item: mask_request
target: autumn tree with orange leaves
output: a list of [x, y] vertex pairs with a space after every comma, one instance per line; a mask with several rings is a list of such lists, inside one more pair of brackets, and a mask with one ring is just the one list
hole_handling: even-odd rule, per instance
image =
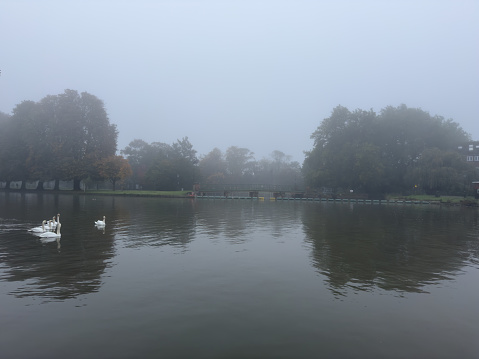
[[99, 160], [96, 165], [97, 170], [100, 177], [107, 180], [111, 182], [113, 186], [114, 191], [116, 186], [117, 181], [121, 181], [131, 176], [132, 174], [132, 170], [128, 161], [121, 156], [113, 155]]

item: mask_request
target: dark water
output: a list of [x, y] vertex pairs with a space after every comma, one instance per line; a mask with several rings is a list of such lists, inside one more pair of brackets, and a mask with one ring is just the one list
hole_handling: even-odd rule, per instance
[[[479, 358], [479, 217], [477, 209], [423, 205], [384, 205], [289, 201], [281, 202], [262, 202], [254, 200], [168, 200], [164, 199], [9, 193], [0, 193], [0, 358]], [[26, 230], [61, 212], [61, 240], [44, 242]], [[108, 219], [105, 229], [96, 229], [93, 223], [104, 216]]]

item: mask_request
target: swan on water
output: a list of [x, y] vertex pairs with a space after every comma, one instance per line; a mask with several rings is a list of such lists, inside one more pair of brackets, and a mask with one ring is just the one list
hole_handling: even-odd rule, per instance
[[103, 220], [99, 220], [95, 221], [95, 225], [98, 226], [105, 226], [106, 222], [105, 221], [106, 217], [104, 216], [103, 215]]
[[45, 232], [46, 230], [45, 224], [48, 222], [45, 220], [43, 220], [42, 223], [42, 225], [28, 230], [28, 231], [35, 232]]
[[53, 216], [52, 221], [52, 229], [54, 230], [56, 227], [59, 222], [60, 224], [60, 214], [57, 214], [57, 217]]
[[61, 236], [60, 230], [61, 226], [60, 222], [57, 226], [56, 232], [50, 232], [48, 231], [40, 234], [39, 237], [42, 238], [60, 238]]

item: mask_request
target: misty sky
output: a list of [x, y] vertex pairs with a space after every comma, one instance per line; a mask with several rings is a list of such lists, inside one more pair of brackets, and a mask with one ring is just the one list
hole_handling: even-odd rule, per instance
[[342, 1], [220, 0], [48, 1], [3, 0], [0, 5], [0, 111], [9, 113], [23, 100], [38, 101], [47, 95], [60, 94], [66, 89], [88, 92], [103, 100], [111, 122], [117, 124], [119, 132], [118, 148], [122, 149], [137, 138], [150, 142], [172, 143], [186, 136], [201, 156], [218, 147], [223, 151], [231, 145], [245, 147], [254, 152], [257, 161], [278, 149], [302, 164], [304, 151], [312, 148], [311, 134], [337, 104], [349, 108], [379, 111], [387, 105], [416, 107], [458, 122], [475, 140], [479, 140], [479, 1], [404, 0], [400, 1], [360, 0]]

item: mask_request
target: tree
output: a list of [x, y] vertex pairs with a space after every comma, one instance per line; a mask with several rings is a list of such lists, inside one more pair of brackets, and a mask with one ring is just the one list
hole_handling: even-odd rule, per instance
[[225, 178], [226, 170], [226, 163], [223, 155], [220, 149], [215, 148], [206, 155], [200, 159], [199, 164], [199, 170], [201, 181], [206, 184], [222, 184]]
[[134, 140], [121, 152], [126, 155], [133, 171], [133, 178], [136, 182], [146, 189], [169, 190], [177, 190], [192, 187], [196, 177], [196, 169], [198, 161], [196, 157], [196, 152], [186, 136], [172, 145], [159, 142], [154, 142], [149, 144], [142, 140]]
[[[26, 134], [28, 127], [27, 123], [33, 121], [35, 115], [34, 110], [35, 103], [32, 101], [24, 101], [13, 110], [13, 116], [2, 116], [4, 121], [0, 135], [0, 142], [1, 176], [7, 183], [8, 189], [12, 180], [24, 180], [29, 178], [29, 171], [27, 165], [27, 159], [29, 152], [28, 144], [26, 141]], [[26, 121], [21, 121], [18, 117], [24, 117]]]
[[96, 164], [97, 171], [100, 177], [108, 180], [112, 183], [114, 192], [115, 190], [115, 186], [117, 181], [123, 180], [131, 176], [132, 172], [129, 162], [121, 156], [116, 155], [100, 159]]
[[332, 111], [331, 117], [325, 119], [311, 136], [314, 141], [314, 148], [307, 153], [303, 165], [303, 172], [307, 186], [318, 187], [324, 186], [336, 188], [340, 187], [350, 189], [357, 188], [363, 184], [358, 174], [358, 160], [364, 158], [365, 154], [359, 155], [368, 148], [372, 148], [374, 140], [373, 129], [377, 124], [376, 114], [372, 110], [368, 111], [358, 110], [351, 112], [346, 107], [338, 106]]
[[429, 148], [437, 148], [444, 151], [456, 148], [457, 144], [468, 140], [469, 136], [459, 125], [451, 120], [445, 120], [440, 116], [432, 116], [424, 110], [416, 108], [409, 108], [405, 104], [397, 107], [388, 106], [381, 111], [377, 129], [376, 144], [382, 149], [384, 162], [389, 165], [384, 170], [388, 185], [387, 190], [392, 191], [405, 189], [404, 176], [408, 169], [416, 162], [423, 151]]
[[226, 165], [227, 175], [230, 183], [242, 183], [247, 182], [254, 174], [254, 168], [255, 164], [254, 157], [254, 153], [246, 148], [240, 148], [236, 146], [230, 146], [226, 151], [225, 160], [226, 158]]
[[381, 151], [379, 147], [369, 143], [363, 143], [357, 150], [354, 156], [354, 176], [356, 183], [352, 184], [350, 188], [357, 188], [361, 191], [368, 193], [373, 193], [380, 192], [380, 189], [384, 187], [384, 176], [385, 166], [381, 159]]
[[[336, 107], [329, 118], [323, 120], [311, 137], [314, 141], [314, 148], [307, 153], [303, 165], [303, 172], [307, 185], [315, 187], [327, 186], [335, 188], [356, 189], [369, 193], [381, 193], [407, 190], [408, 186], [405, 176], [416, 164], [425, 150], [435, 147], [442, 151], [452, 150], [459, 143], [467, 141], [469, 137], [456, 123], [438, 116], [431, 116], [425, 111], [402, 105], [396, 108], [389, 106], [382, 110], [378, 117], [373, 111], [356, 110], [352, 112], [341, 106]], [[443, 170], [443, 176], [450, 176]]]
[[79, 190], [80, 179], [96, 175], [95, 163], [102, 158], [114, 155], [116, 151], [117, 135], [116, 125], [110, 123], [102, 101], [92, 95], [85, 92], [80, 94], [73, 90], [66, 90], [63, 94], [52, 96], [47, 96], [37, 103], [30, 101], [24, 101], [13, 110], [13, 114], [3, 133], [5, 137], [4, 147], [0, 148], [0, 156], [4, 156], [7, 160], [4, 176], [20, 180], [37, 179], [42, 180], [55, 178], [57, 182], [56, 188], [58, 188], [58, 179], [74, 179], [74, 190]]
[[19, 135], [21, 132], [20, 124], [14, 121], [11, 116], [0, 111], [0, 124], [1, 128], [0, 135], [0, 180], [6, 181], [6, 188], [10, 188], [10, 182], [14, 180], [25, 178], [27, 171], [25, 162], [26, 152], [22, 139]]
[[174, 157], [172, 146], [165, 143], [158, 142], [154, 142], [150, 144], [140, 139], [136, 139], [129, 144], [121, 153], [126, 155], [132, 169], [133, 173], [132, 179], [134, 184], [146, 189], [173, 189], [174, 185], [173, 172], [175, 172], [174, 176], [176, 179], [176, 170], [172, 169], [171, 162]]
[[145, 175], [145, 185], [147, 189], [166, 190], [177, 190], [179, 186], [177, 179], [178, 175], [177, 170], [173, 165], [174, 159], [173, 150], [171, 146], [165, 143], [157, 142], [153, 142], [149, 147], [146, 159], [150, 164]]
[[193, 149], [193, 145], [189, 142], [188, 137], [184, 137], [184, 138], [173, 143], [172, 147], [174, 166], [177, 172], [178, 189], [183, 188], [192, 188], [198, 177], [198, 164], [199, 160], [196, 156], [197, 151]]
[[150, 145], [146, 142], [140, 139], [136, 139], [131, 141], [127, 147], [120, 152], [125, 155], [131, 167], [132, 171], [132, 175], [131, 180], [135, 186], [145, 186], [145, 175], [148, 169], [153, 163], [153, 157], [151, 154], [151, 150]]
[[79, 190], [80, 180], [91, 175], [95, 175], [95, 165], [99, 159], [115, 155], [118, 135], [116, 125], [110, 123], [102, 101], [94, 96], [84, 92], [79, 95], [77, 91], [67, 90], [62, 94], [57, 96], [51, 119], [52, 127], [56, 130], [52, 132], [51, 150], [58, 166], [57, 168], [61, 175], [61, 178], [74, 180], [74, 189]]
[[301, 168], [299, 163], [295, 161], [290, 161], [291, 157], [278, 150], [276, 150], [271, 153], [270, 158], [264, 158], [257, 163], [254, 177], [258, 183], [276, 185], [289, 185], [296, 188], [302, 185], [302, 181]]
[[462, 194], [466, 187], [465, 184], [470, 182], [474, 175], [474, 171], [457, 152], [449, 151], [443, 151], [437, 148], [429, 148], [422, 153], [414, 166], [409, 169], [406, 178], [407, 183], [410, 188], [418, 188], [428, 194], [444, 193], [449, 194]]

